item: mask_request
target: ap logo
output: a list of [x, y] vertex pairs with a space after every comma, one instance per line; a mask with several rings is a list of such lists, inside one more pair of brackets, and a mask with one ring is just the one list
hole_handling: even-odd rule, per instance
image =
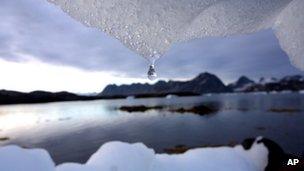
[[289, 159], [287, 165], [293, 165], [293, 166], [298, 164], [299, 163], [299, 159]]

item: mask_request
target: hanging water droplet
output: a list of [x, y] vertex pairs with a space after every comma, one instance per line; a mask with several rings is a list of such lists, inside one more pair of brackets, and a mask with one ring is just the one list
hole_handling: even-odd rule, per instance
[[157, 78], [157, 74], [155, 70], [155, 68], [153, 64], [152, 63], [149, 67], [148, 74], [147, 72], [148, 79], [152, 81], [156, 79]]
[[154, 50], [153, 52], [151, 48], [152, 53], [148, 59], [150, 64], [149, 67], [148, 74], [147, 72], [148, 79], [152, 81], [156, 79], [157, 78], [157, 74], [155, 68], [155, 62], [160, 58], [160, 54], [156, 51]]

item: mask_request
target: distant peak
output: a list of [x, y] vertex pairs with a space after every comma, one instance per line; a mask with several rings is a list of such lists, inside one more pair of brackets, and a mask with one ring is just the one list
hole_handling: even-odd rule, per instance
[[241, 76], [238, 80], [237, 83], [253, 83], [254, 81], [245, 76]]
[[244, 79], [248, 80], [250, 79], [246, 76], [242, 75], [239, 79], [240, 80]]
[[207, 72], [202, 72], [204, 73], [200, 73], [197, 77], [194, 78], [197, 79], [205, 78], [212, 77], [216, 77], [216, 76], [212, 74]]

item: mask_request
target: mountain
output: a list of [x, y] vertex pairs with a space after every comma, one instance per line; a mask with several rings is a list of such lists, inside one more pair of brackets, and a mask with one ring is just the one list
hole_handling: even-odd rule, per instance
[[159, 81], [156, 83], [151, 85], [146, 83], [142, 84], [138, 83], [129, 85], [123, 85], [119, 86], [115, 85], [109, 85], [98, 95], [103, 96], [142, 96], [164, 96], [169, 94], [184, 95], [198, 95], [200, 94], [211, 93], [230, 92], [231, 90], [226, 86], [224, 84], [218, 77], [212, 74], [206, 72], [200, 74], [196, 77], [191, 80], [187, 81]]
[[228, 85], [229, 88], [235, 91], [243, 91], [246, 87], [247, 86], [248, 86], [255, 83], [254, 81], [250, 79], [245, 76], [241, 76], [237, 81]]
[[243, 92], [252, 92], [263, 91], [267, 92], [274, 91], [297, 91], [304, 90], [304, 77], [300, 75], [296, 75], [292, 76], [286, 76], [280, 79], [273, 78], [267, 79], [263, 78], [262, 77], [258, 83], [255, 83], [249, 84], [242, 89]]
[[67, 92], [57, 92], [55, 93], [43, 91], [34, 91], [29, 93], [25, 93], [21, 92], [4, 90], [0, 90], [0, 104], [13, 104], [32, 103], [40, 103], [47, 102], [66, 101], [85, 100], [92, 100], [100, 98], [98, 97], [86, 96], [82, 96]]

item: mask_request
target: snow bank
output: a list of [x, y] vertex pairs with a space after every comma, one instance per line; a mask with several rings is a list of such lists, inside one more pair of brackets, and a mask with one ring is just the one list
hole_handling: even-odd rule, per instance
[[282, 48], [286, 51], [294, 65], [304, 70], [304, 50], [303, 46], [304, 42], [304, 33], [302, 29], [304, 25], [304, 0], [152, 0], [51, 0], [47, 0], [61, 7], [63, 11], [82, 23], [88, 26], [97, 28], [119, 39], [124, 45], [150, 60], [154, 58], [157, 58], [167, 51], [173, 43], [198, 38], [210, 36], [227, 36], [237, 34], [253, 33], [262, 29], [273, 28], [278, 38]]
[[0, 170], [3, 171], [57, 171], [203, 171], [260, 171], [264, 170], [267, 164], [268, 149], [262, 144], [254, 143], [250, 150], [244, 150], [242, 146], [231, 147], [201, 148], [190, 150], [183, 154], [172, 155], [162, 154], [155, 154], [153, 150], [148, 148], [141, 143], [130, 144], [121, 142], [110, 142], [105, 144], [94, 154], [91, 157], [86, 164], [69, 163], [65, 163], [55, 167], [53, 162], [45, 150], [29, 149], [24, 149], [14, 146], [9, 146], [0, 148]]
[[0, 150], [0, 171], [54, 171], [54, 169], [55, 165], [47, 151], [40, 149], [24, 149], [17, 146], [7, 146], [5, 147], [1, 147]]

